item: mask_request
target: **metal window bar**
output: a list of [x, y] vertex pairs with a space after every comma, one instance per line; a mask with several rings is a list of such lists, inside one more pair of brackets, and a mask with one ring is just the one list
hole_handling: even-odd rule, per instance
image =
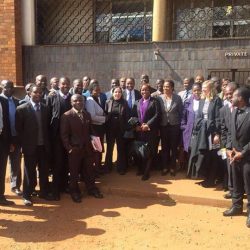
[[186, 1], [176, 0], [174, 4], [173, 12], [174, 16], [173, 21], [173, 36], [176, 40], [199, 39], [207, 39], [227, 37], [250, 37], [250, 0], [244, 0], [240, 1], [234, 0], [221, 1], [215, 0], [203, 0], [199, 1], [193, 0]]
[[152, 36], [152, 16], [153, 0], [126, 0], [52, 0], [36, 0], [36, 26], [37, 34], [36, 36], [38, 44], [66, 44], [112, 42], [148, 41], [150, 41]]

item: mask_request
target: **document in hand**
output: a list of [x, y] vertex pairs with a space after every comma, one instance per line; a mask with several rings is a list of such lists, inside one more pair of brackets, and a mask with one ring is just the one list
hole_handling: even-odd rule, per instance
[[102, 145], [100, 139], [100, 137], [95, 136], [91, 136], [91, 142], [94, 150], [100, 152], [102, 152]]

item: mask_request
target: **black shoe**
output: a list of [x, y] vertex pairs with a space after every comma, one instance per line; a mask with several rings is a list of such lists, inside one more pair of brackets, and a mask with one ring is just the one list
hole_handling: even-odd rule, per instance
[[55, 201], [56, 200], [53, 194], [49, 193], [50, 194], [39, 194], [39, 198], [44, 199], [48, 201]]
[[242, 208], [238, 208], [234, 206], [231, 207], [231, 208], [223, 212], [223, 216], [232, 216], [241, 215], [243, 211], [243, 210]]
[[232, 193], [228, 192], [230, 193], [225, 194], [224, 197], [226, 199], [232, 199]]
[[31, 200], [29, 199], [27, 199], [23, 198], [23, 202], [25, 206], [33, 206], [33, 204]]
[[19, 188], [12, 188], [11, 191], [12, 192], [18, 196], [22, 196], [23, 193], [22, 192]]
[[250, 214], [248, 214], [246, 222], [246, 225], [249, 229], [250, 227]]
[[81, 198], [80, 194], [76, 193], [71, 193], [71, 197], [73, 201], [77, 203], [81, 203]]
[[138, 170], [136, 174], [138, 176], [144, 175], [143, 174], [143, 172], [139, 170]]
[[89, 195], [94, 197], [98, 199], [102, 199], [103, 198], [103, 194], [101, 194], [101, 193], [98, 189], [94, 189], [94, 190], [88, 192]]
[[7, 200], [4, 196], [0, 198], [0, 205], [4, 206], [8, 206], [15, 205], [15, 203], [13, 201]]
[[208, 188], [215, 187], [215, 183], [214, 183], [207, 181], [203, 181], [205, 182], [201, 183], [201, 186], [205, 188]]
[[60, 189], [60, 193], [63, 193], [70, 194], [70, 190], [69, 187], [65, 187]]
[[32, 192], [32, 196], [34, 196], [32, 197], [39, 196], [40, 191], [35, 190]]
[[118, 173], [121, 175], [125, 175], [126, 173], [126, 171], [124, 170], [118, 170]]
[[53, 192], [53, 196], [55, 201], [59, 201], [60, 199], [60, 193], [58, 192]]
[[161, 175], [163, 176], [167, 175], [169, 171], [168, 169], [164, 168], [163, 170], [162, 168]]
[[143, 181], [145, 181], [149, 179], [150, 178], [149, 174], [144, 174], [141, 179]]

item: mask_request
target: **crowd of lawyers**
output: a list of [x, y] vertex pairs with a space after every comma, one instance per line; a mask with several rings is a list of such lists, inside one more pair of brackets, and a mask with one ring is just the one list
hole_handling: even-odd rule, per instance
[[[17, 195], [22, 196], [25, 206], [33, 206], [33, 195], [48, 200], [59, 200], [62, 192], [70, 193], [73, 202], [81, 202], [82, 197], [79, 182], [84, 180], [88, 194], [98, 198], [104, 197], [95, 184], [95, 178], [110, 172], [115, 168], [120, 175], [124, 175], [131, 166], [137, 166], [137, 174], [144, 181], [149, 180], [152, 167], [157, 165], [162, 174], [175, 176], [178, 170], [186, 170], [188, 178], [204, 178], [199, 184], [206, 188], [222, 183], [226, 193], [225, 198], [232, 199], [232, 207], [224, 212], [224, 217], [243, 213], [243, 195], [247, 195], [247, 207], [250, 212], [250, 110], [249, 106], [250, 90], [246, 87], [240, 87], [229, 79], [221, 79], [214, 77], [206, 81], [202, 75], [191, 78], [183, 78], [183, 91], [176, 92], [174, 80], [168, 79], [158, 79], [154, 87], [150, 84], [148, 75], [142, 75], [139, 90], [135, 88], [135, 78], [112, 79], [109, 92], [101, 92], [101, 85], [98, 81], [87, 76], [73, 81], [72, 86], [68, 77], [50, 78], [50, 88], [48, 88], [46, 75], [38, 75], [33, 83], [25, 84], [26, 96], [21, 100], [14, 97], [14, 83], [9, 80], [2, 80], [1, 85], [0, 106], [0, 205], [14, 205], [13, 201], [8, 200], [4, 197], [6, 169], [8, 158], [10, 163], [10, 171], [11, 191]], [[101, 163], [105, 139], [107, 144], [104, 164]], [[113, 164], [113, 153], [115, 143], [117, 148], [117, 162]], [[22, 182], [21, 163], [22, 153], [24, 161], [24, 173]], [[246, 226], [250, 227], [250, 214], [248, 213]], [[38, 182], [41, 190], [37, 191]]]

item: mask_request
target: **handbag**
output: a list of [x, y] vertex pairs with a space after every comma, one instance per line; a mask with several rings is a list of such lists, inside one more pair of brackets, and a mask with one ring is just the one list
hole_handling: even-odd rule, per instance
[[151, 156], [151, 151], [150, 146], [147, 142], [141, 141], [136, 141], [136, 140], [131, 143], [130, 152], [133, 155], [140, 159], [145, 160], [149, 159]]

